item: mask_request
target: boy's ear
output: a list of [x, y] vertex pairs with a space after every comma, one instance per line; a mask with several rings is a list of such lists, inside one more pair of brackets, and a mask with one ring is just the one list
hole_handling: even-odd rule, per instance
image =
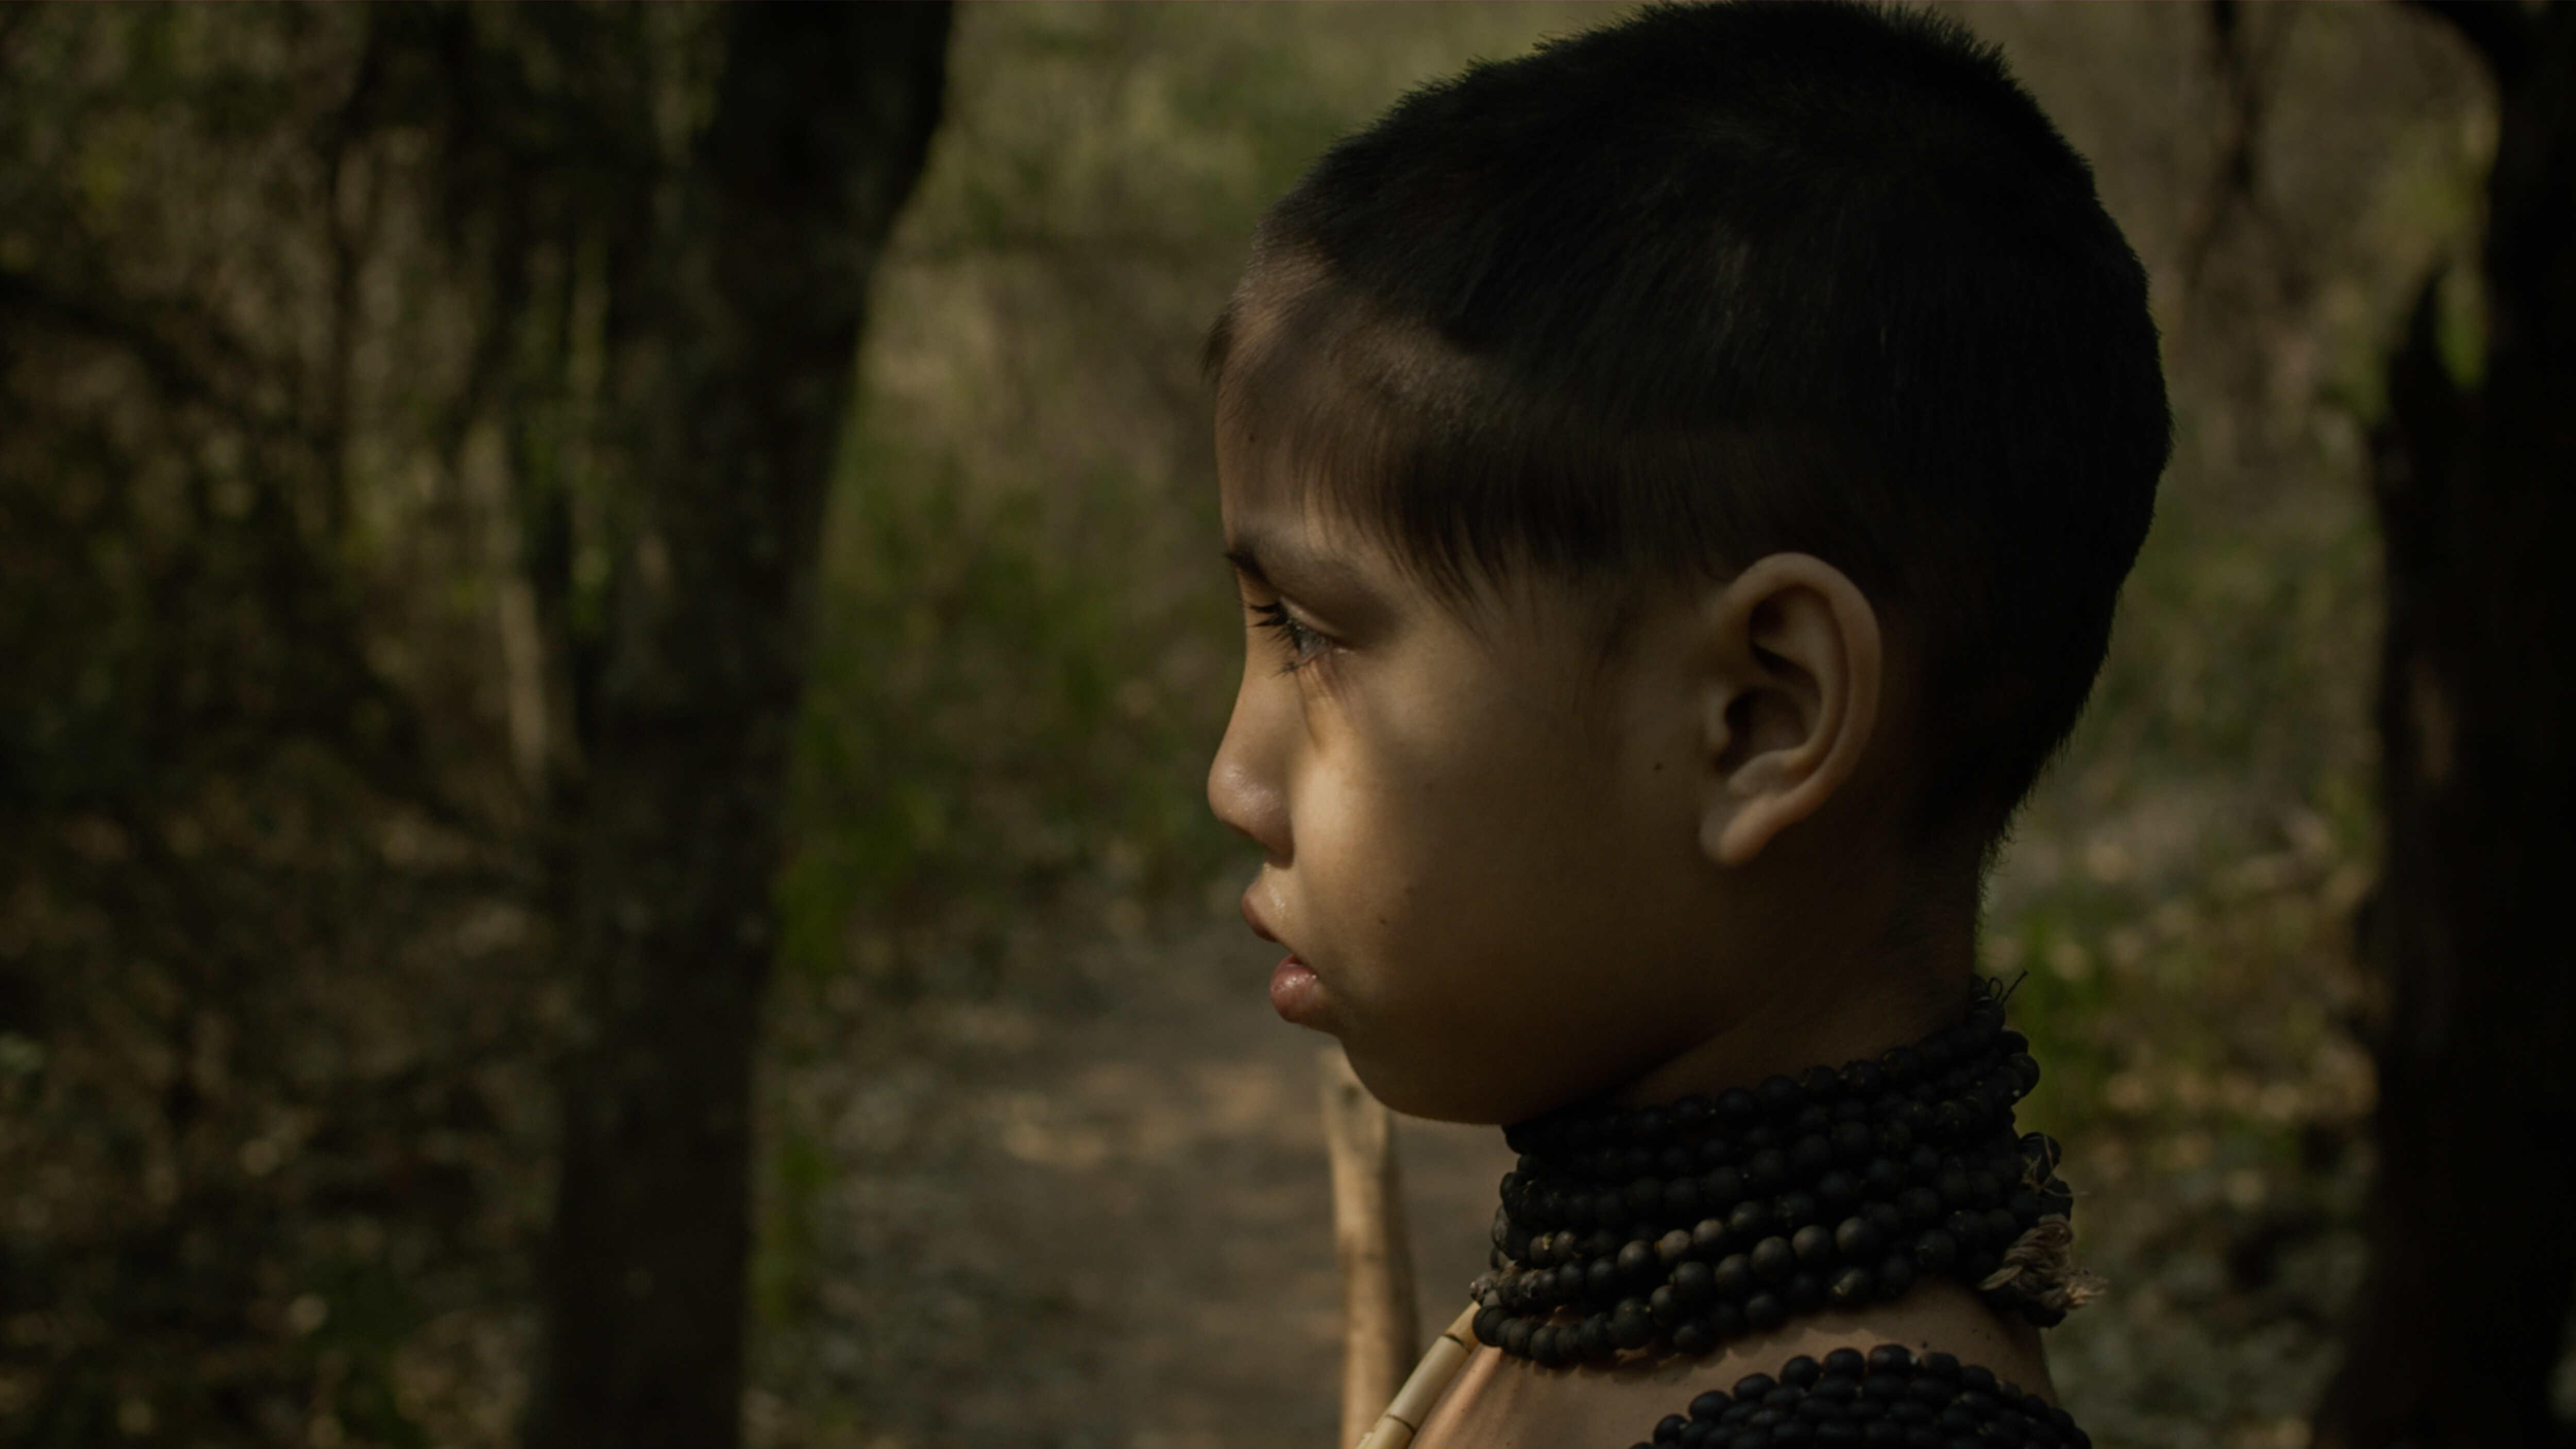
[[1720, 866], [1739, 867], [1751, 861], [1783, 830], [1815, 813], [1856, 771], [1876, 725], [1883, 670], [1882, 642], [1875, 610], [1845, 573], [1812, 555], [1782, 552], [1755, 561], [1707, 599], [1701, 615], [1707, 667], [1703, 677], [1701, 743], [1707, 784], [1700, 819], [1700, 848]]

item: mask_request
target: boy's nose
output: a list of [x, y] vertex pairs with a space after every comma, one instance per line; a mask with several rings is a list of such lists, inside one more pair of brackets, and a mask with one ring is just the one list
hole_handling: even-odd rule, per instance
[[1263, 748], [1263, 732], [1241, 698], [1210, 768], [1206, 788], [1210, 808], [1220, 822], [1261, 846], [1274, 863], [1285, 863], [1291, 854], [1285, 797], [1273, 750]]

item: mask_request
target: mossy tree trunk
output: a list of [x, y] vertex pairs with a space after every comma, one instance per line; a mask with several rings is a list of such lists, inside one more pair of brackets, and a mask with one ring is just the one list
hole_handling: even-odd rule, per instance
[[2563, 1444], [2548, 1398], [2576, 1276], [2567, 1193], [2576, 1171], [2576, 949], [2565, 907], [2576, 864], [2576, 464], [2576, 5], [2436, 7], [2489, 63], [2500, 91], [2499, 126], [2482, 260], [2488, 327], [2481, 377], [2464, 389], [2442, 364], [2431, 285], [2390, 368], [2388, 415], [2374, 442], [2374, 480], [2385, 540], [2388, 612], [2379, 706], [2389, 853], [2368, 936], [2389, 991], [2378, 1042], [2377, 1171], [2369, 1225], [2371, 1260], [2338, 1373], [2318, 1414], [2318, 1443], [2352, 1448]]
[[633, 512], [607, 593], [608, 613], [580, 711], [581, 779], [571, 792], [564, 845], [568, 942], [578, 969], [585, 1037], [565, 1074], [562, 1167], [546, 1283], [545, 1355], [529, 1414], [530, 1444], [719, 1447], [737, 1442], [744, 1359], [752, 1060], [775, 937], [770, 916], [789, 740], [802, 686], [820, 517], [848, 403], [873, 262], [920, 170], [942, 98], [948, 16], [944, 5], [750, 6], [728, 10], [714, 112], [679, 179], [643, 214], [650, 234], [624, 239], [608, 306], [610, 493]]

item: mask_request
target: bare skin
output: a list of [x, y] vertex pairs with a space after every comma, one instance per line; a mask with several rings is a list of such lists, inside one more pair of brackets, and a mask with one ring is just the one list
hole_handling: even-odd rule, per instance
[[1867, 1349], [1896, 1342], [1922, 1353], [1939, 1350], [1992, 1369], [1998, 1378], [2056, 1402], [2036, 1328], [1995, 1316], [1963, 1288], [1946, 1282], [1923, 1285], [1900, 1301], [1859, 1311], [1822, 1313], [1729, 1345], [1707, 1358], [1628, 1367], [1543, 1368], [1492, 1348], [1478, 1348], [1415, 1438], [1416, 1449], [1572, 1449], [1572, 1445], [1612, 1449], [1646, 1440], [1657, 1422], [1705, 1391], [1727, 1389], [1749, 1373], [1775, 1373], [1786, 1360], [1802, 1354], [1820, 1358], [1835, 1348]]
[[[1929, 857], [1899, 844], [1914, 763], [1904, 747], [1925, 700], [1903, 646], [1853, 580], [1822, 558], [1786, 552], [1754, 560], [1719, 582], [1665, 587], [1633, 600], [1622, 649], [1603, 658], [1597, 601], [1545, 578], [1490, 580], [1463, 601], [1441, 595], [1365, 531], [1310, 503], [1287, 451], [1219, 424], [1222, 518], [1247, 613], [1246, 672], [1207, 789], [1218, 818], [1264, 848], [1264, 867], [1243, 897], [1247, 923], [1291, 952], [1271, 984], [1283, 1017], [1339, 1038], [1362, 1082], [1395, 1110], [1443, 1120], [1505, 1124], [1586, 1099], [1650, 1104], [1876, 1054], [1954, 1023], [1971, 974], [1979, 882], [1973, 850]], [[1812, 1316], [1698, 1362], [1556, 1371], [1480, 1349], [1425, 1429], [1425, 1449], [1634, 1443], [1693, 1396], [1803, 1353], [1892, 1341], [1949, 1351], [2045, 1396], [2050, 1389], [2035, 1330], [2001, 1319], [1956, 1285], [1924, 1284], [1898, 1303], [1853, 1314]], [[1258, 307], [1237, 347], [1262, 346]]]

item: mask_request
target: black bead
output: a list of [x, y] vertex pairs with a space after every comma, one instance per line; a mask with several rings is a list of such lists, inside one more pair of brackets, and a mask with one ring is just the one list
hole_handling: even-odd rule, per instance
[[1700, 1394], [1691, 1401], [1688, 1407], [1689, 1417], [1695, 1420], [1715, 1420], [1734, 1400], [1725, 1392], [1712, 1390]]
[[1806, 1101], [1795, 1081], [1784, 1075], [1774, 1075], [1767, 1078], [1754, 1089], [1765, 1112], [1778, 1117], [1795, 1113]]
[[1930, 1229], [1918, 1235], [1913, 1244], [1912, 1257], [1917, 1268], [1927, 1275], [1938, 1276], [1948, 1273], [1957, 1265], [1959, 1254], [1958, 1241], [1949, 1233], [1940, 1229]]
[[1866, 1262], [1879, 1255], [1884, 1247], [1884, 1239], [1878, 1227], [1866, 1217], [1854, 1216], [1845, 1219], [1833, 1229], [1832, 1239], [1834, 1247], [1846, 1260], [1856, 1263]]
[[1921, 1055], [1909, 1047], [1898, 1047], [1880, 1055], [1879, 1064], [1889, 1084], [1899, 1088], [1906, 1087], [1919, 1078], [1925, 1068]]
[[1718, 1098], [1716, 1104], [1720, 1117], [1729, 1127], [1739, 1129], [1752, 1126], [1759, 1118], [1761, 1111], [1760, 1102], [1751, 1091], [1741, 1087], [1727, 1089]]
[[1664, 1199], [1662, 1184], [1651, 1178], [1641, 1177], [1629, 1183], [1623, 1194], [1627, 1214], [1633, 1217], [1650, 1217], [1661, 1211]]
[[1702, 1219], [1692, 1230], [1693, 1252], [1711, 1260], [1720, 1255], [1729, 1237], [1724, 1222], [1716, 1217]]
[[1620, 1248], [1615, 1261], [1617, 1269], [1622, 1279], [1634, 1283], [1650, 1280], [1659, 1275], [1659, 1266], [1652, 1245], [1646, 1242], [1632, 1240]]
[[1616, 1296], [1620, 1281], [1615, 1258], [1593, 1258], [1586, 1269], [1585, 1288], [1589, 1297], [1598, 1300]]
[[1863, 1097], [1873, 1096], [1884, 1089], [1886, 1082], [1886, 1072], [1878, 1063], [1860, 1058], [1846, 1064], [1841, 1073], [1844, 1091], [1849, 1095]]
[[2036, 1222], [2042, 1214], [2041, 1201], [2037, 1193], [2028, 1189], [2017, 1189], [2008, 1195], [2005, 1204], [2006, 1209], [2018, 1223], [2026, 1227]]
[[1696, 1178], [1685, 1176], [1669, 1180], [1663, 1188], [1660, 1210], [1665, 1217], [1692, 1220], [1699, 1215], [1704, 1206]]
[[1671, 1329], [1687, 1315], [1687, 1307], [1669, 1284], [1657, 1286], [1648, 1296], [1649, 1313], [1660, 1328]]
[[1694, 1317], [1684, 1321], [1672, 1329], [1671, 1337], [1674, 1348], [1680, 1353], [1694, 1357], [1710, 1353], [1716, 1348], [1718, 1341], [1714, 1328], [1706, 1318]]
[[1749, 1328], [1743, 1306], [1735, 1302], [1721, 1300], [1710, 1307], [1705, 1315], [1715, 1333], [1721, 1340], [1739, 1337], [1745, 1334]]
[[1673, 1126], [1685, 1133], [1698, 1133], [1706, 1130], [1715, 1124], [1717, 1116], [1713, 1099], [1703, 1094], [1692, 1094], [1682, 1098], [1673, 1105], [1672, 1114]]
[[1970, 1203], [1981, 1208], [1991, 1207], [2000, 1203], [2005, 1189], [1992, 1172], [1976, 1168], [1966, 1174], [1969, 1186]]
[[1529, 1356], [1544, 1367], [1557, 1367], [1566, 1361], [1559, 1342], [1561, 1329], [1554, 1325], [1542, 1325], [1533, 1331], [1529, 1345]]
[[1640, 1349], [1655, 1338], [1655, 1326], [1644, 1301], [1632, 1298], [1621, 1302], [1611, 1316], [1609, 1332], [1612, 1343], [1622, 1349]]
[[1822, 1375], [1821, 1365], [1812, 1356], [1800, 1355], [1790, 1359], [1782, 1367], [1777, 1376], [1781, 1384], [1803, 1390], [1811, 1388]]
[[1911, 1258], [1903, 1254], [1891, 1253], [1881, 1259], [1878, 1269], [1878, 1285], [1881, 1298], [1891, 1301], [1901, 1297], [1915, 1286], [1917, 1279], [1917, 1270]]
[[1922, 1376], [1943, 1385], [1955, 1384], [1960, 1380], [1961, 1364], [1954, 1354], [1934, 1350], [1921, 1358], [1919, 1371]]
[[1908, 1225], [1904, 1214], [1892, 1203], [1880, 1201], [1871, 1203], [1861, 1212], [1880, 1232], [1883, 1238], [1891, 1242], [1905, 1238]]
[[1572, 1353], [1577, 1359], [1591, 1360], [1605, 1357], [1611, 1349], [1607, 1328], [1607, 1321], [1603, 1315], [1596, 1314], [1586, 1317], [1575, 1329]]
[[1850, 1172], [1840, 1169], [1825, 1174], [1816, 1184], [1815, 1194], [1821, 1207], [1829, 1212], [1846, 1212], [1860, 1200], [1861, 1184]]
[[1472, 1325], [1474, 1335], [1480, 1343], [1498, 1346], [1509, 1316], [1504, 1310], [1498, 1307], [1486, 1307], [1477, 1314]]
[[1820, 1224], [1810, 1224], [1797, 1230], [1790, 1238], [1790, 1246], [1799, 1264], [1814, 1265], [1830, 1261], [1834, 1254], [1835, 1234]]
[[1659, 1146], [1670, 1132], [1670, 1115], [1659, 1107], [1649, 1106], [1638, 1110], [1627, 1118], [1630, 1142], [1637, 1145]]
[[1750, 1264], [1755, 1277], [1766, 1283], [1776, 1284], [1785, 1281], [1794, 1270], [1797, 1259], [1787, 1238], [1774, 1235], [1763, 1239], [1754, 1245], [1749, 1255]]
[[2007, 1057], [2007, 1066], [2018, 1081], [2024, 1094], [2035, 1087], [2041, 1076], [2040, 1066], [2033, 1057], [2024, 1052], [2017, 1052]]
[[1758, 1332], [1767, 1332], [1777, 1328], [1786, 1321], [1787, 1314], [1786, 1305], [1776, 1292], [1764, 1291], [1753, 1294], [1744, 1302], [1743, 1310], [1749, 1329]]
[[1872, 1157], [1864, 1171], [1864, 1180], [1868, 1189], [1872, 1194], [1883, 1198], [1895, 1196], [1907, 1187], [1903, 1168], [1894, 1157], [1886, 1155]]
[[1999, 1206], [1988, 1209], [1985, 1214], [1989, 1243], [1999, 1249], [2007, 1248], [2020, 1236], [2021, 1226], [2014, 1214], [2004, 1207]]
[[1745, 1180], [1753, 1191], [1766, 1195], [1777, 1191], [1790, 1180], [1790, 1165], [1788, 1155], [1777, 1148], [1766, 1148], [1753, 1154], [1744, 1167]]
[[1756, 1373], [1738, 1380], [1731, 1388], [1731, 1394], [1738, 1402], [1760, 1402], [1775, 1389], [1779, 1387], [1779, 1382], [1769, 1375]]
[[1703, 1171], [1713, 1169], [1727, 1163], [1733, 1155], [1734, 1148], [1729, 1138], [1723, 1135], [1712, 1135], [1701, 1140], [1692, 1151], [1696, 1166]]
[[1963, 1210], [1951, 1212], [1943, 1222], [1943, 1227], [1955, 1240], [1963, 1253], [1983, 1247], [1986, 1240], [1986, 1225], [1982, 1214]]
[[1727, 1219], [1727, 1227], [1731, 1237], [1740, 1241], [1765, 1235], [1773, 1224], [1771, 1205], [1767, 1200], [1749, 1199], [1737, 1204], [1730, 1212]]
[[1788, 1130], [1791, 1137], [1827, 1133], [1837, 1119], [1832, 1109], [1820, 1103], [1810, 1102], [1792, 1115], [1788, 1122]]
[[1658, 1444], [1673, 1444], [1678, 1442], [1689, 1422], [1683, 1415], [1666, 1415], [1653, 1430], [1653, 1441]]
[[1794, 1190], [1783, 1194], [1773, 1202], [1773, 1219], [1778, 1231], [1785, 1233], [1794, 1232], [1798, 1227], [1817, 1221], [1820, 1215], [1820, 1208], [1814, 1194]]
[[1826, 1136], [1812, 1133], [1798, 1138], [1790, 1150], [1789, 1164], [1792, 1175], [1798, 1180], [1811, 1180], [1830, 1169], [1835, 1161], [1835, 1153], [1831, 1142]]
[[1911, 1375], [1917, 1364], [1911, 1350], [1898, 1343], [1883, 1343], [1870, 1350], [1866, 1358], [1867, 1371], [1872, 1375], [1885, 1374], [1897, 1376]]
[[1808, 1097], [1818, 1102], [1830, 1103], [1840, 1095], [1843, 1085], [1840, 1074], [1832, 1068], [1821, 1066], [1811, 1067], [1798, 1078], [1798, 1085]]
[[1536, 1326], [1528, 1318], [1512, 1318], [1504, 1328], [1498, 1346], [1507, 1353], [1517, 1357], [1525, 1357], [1529, 1354], [1532, 1336]]
[[1748, 1256], [1742, 1252], [1726, 1256], [1712, 1265], [1712, 1287], [1720, 1300], [1740, 1302], [1754, 1290], [1755, 1282]]
[[2054, 1173], [2062, 1159], [2062, 1151], [2056, 1140], [2042, 1133], [2033, 1132], [2024, 1136], [2019, 1141], [2020, 1155], [2028, 1162], [2035, 1164], [2040, 1170], [2038, 1174], [2043, 1179]]
[[1878, 1297], [1879, 1285], [1870, 1268], [1851, 1266], [1836, 1272], [1828, 1286], [1828, 1297], [1835, 1306], [1849, 1308], [1863, 1306]]
[[1997, 1393], [2000, 1385], [1992, 1370], [1980, 1365], [1962, 1365], [1957, 1380], [1963, 1391], [1991, 1396]]
[[1816, 1272], [1802, 1271], [1794, 1274], [1781, 1291], [1784, 1302], [1792, 1314], [1805, 1315], [1819, 1311], [1826, 1305], [1827, 1293], [1824, 1278]]
[[1857, 1166], [1866, 1162], [1877, 1145], [1876, 1134], [1867, 1126], [1860, 1122], [1839, 1122], [1828, 1135], [1835, 1156], [1845, 1165]]
[[1668, 1179], [1697, 1173], [1700, 1169], [1696, 1148], [1680, 1146], [1667, 1146], [1655, 1155], [1653, 1166], [1655, 1173]]
[[1679, 1298], [1690, 1305], [1703, 1305], [1715, 1299], [1713, 1271], [1710, 1265], [1703, 1261], [1686, 1261], [1674, 1267], [1670, 1285]]
[[1699, 1179], [1701, 1193], [1710, 1210], [1715, 1211], [1731, 1207], [1746, 1196], [1745, 1174], [1734, 1166], [1721, 1166], [1710, 1170]]
[[1692, 1237], [1688, 1230], [1676, 1228], [1667, 1232], [1656, 1239], [1653, 1246], [1659, 1266], [1668, 1269], [1682, 1261], [1692, 1247]]

